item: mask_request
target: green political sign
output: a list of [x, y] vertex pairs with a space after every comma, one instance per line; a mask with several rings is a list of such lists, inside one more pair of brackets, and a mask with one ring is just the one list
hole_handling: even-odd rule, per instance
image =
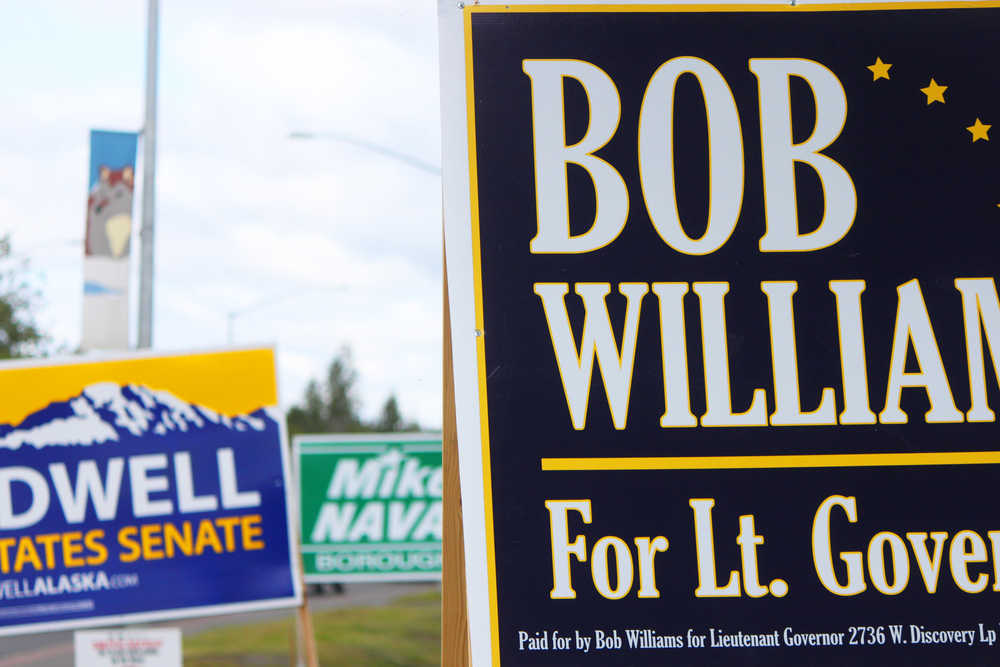
[[358, 435], [332, 434], [297, 436], [293, 443], [299, 483], [300, 531], [306, 581], [310, 583], [332, 582], [441, 580], [442, 496], [442, 440], [439, 434], [394, 434]]

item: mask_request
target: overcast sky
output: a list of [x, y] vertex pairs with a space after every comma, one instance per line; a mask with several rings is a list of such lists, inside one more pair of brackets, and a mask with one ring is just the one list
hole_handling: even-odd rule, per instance
[[[246, 310], [234, 318], [234, 340], [241, 345], [273, 341], [278, 346], [281, 400], [286, 407], [299, 400], [308, 378], [320, 376], [339, 347], [350, 344], [359, 373], [363, 415], [373, 416], [391, 391], [397, 394], [404, 415], [436, 429], [441, 421], [441, 225], [439, 176], [331, 139], [289, 140], [289, 131], [342, 132], [440, 165], [436, 5], [428, 0], [160, 0], [160, 62], [157, 175], [154, 347], [165, 351], [226, 345], [228, 313]], [[0, 6], [0, 231], [10, 233], [15, 252], [30, 258], [31, 274], [43, 293], [37, 319], [55, 342], [72, 350], [81, 340], [82, 254], [90, 129], [138, 130], [143, 124], [146, 0], [38, 0]], [[139, 243], [133, 236], [133, 259], [138, 259]]]

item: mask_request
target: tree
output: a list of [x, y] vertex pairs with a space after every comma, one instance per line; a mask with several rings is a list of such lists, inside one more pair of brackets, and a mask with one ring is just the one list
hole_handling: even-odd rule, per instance
[[354, 367], [351, 351], [346, 345], [340, 349], [330, 364], [323, 384], [313, 379], [308, 383], [301, 404], [290, 408], [287, 417], [289, 435], [305, 433], [328, 433], [420, 431], [418, 423], [404, 420], [395, 395], [390, 393], [375, 421], [365, 422], [359, 415], [359, 403], [355, 389], [358, 379], [358, 373]]
[[353, 357], [349, 348], [344, 346], [331, 363], [327, 374], [325, 422], [331, 432], [352, 432], [364, 430], [362, 422], [357, 413], [359, 404], [355, 394], [355, 387], [358, 376], [353, 364]]
[[336, 355], [328, 368], [324, 385], [320, 385], [316, 380], [311, 380], [307, 385], [302, 404], [295, 406], [289, 410], [287, 417], [289, 434], [294, 435], [301, 433], [354, 432], [366, 430], [362, 421], [357, 413], [358, 401], [355, 395], [355, 385], [358, 377], [353, 365], [353, 359], [350, 349], [345, 346]]
[[325, 431], [323, 416], [323, 401], [318, 383], [314, 380], [310, 380], [306, 387], [303, 405], [292, 406], [287, 414], [287, 421], [289, 434], [294, 435], [302, 433], [317, 433]]
[[403, 430], [403, 420], [398, 407], [398, 403], [394, 394], [391, 394], [386, 401], [379, 416], [373, 424], [374, 430], [382, 432], [393, 432]]
[[5, 235], [0, 238], [0, 359], [5, 359], [37, 355], [41, 353], [41, 347], [47, 340], [35, 322], [33, 312], [39, 297], [38, 291], [31, 286], [25, 278], [27, 260], [17, 260], [12, 256], [9, 236]]
[[420, 425], [414, 421], [404, 421], [395, 394], [391, 394], [386, 400], [380, 413], [378, 418], [371, 424], [371, 429], [378, 432], [415, 432], [421, 430]]

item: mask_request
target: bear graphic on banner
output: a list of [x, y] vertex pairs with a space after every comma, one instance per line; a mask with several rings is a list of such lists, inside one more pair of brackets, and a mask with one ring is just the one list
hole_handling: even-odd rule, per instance
[[88, 197], [86, 248], [85, 253], [90, 256], [105, 256], [119, 258], [128, 255], [132, 224], [131, 212], [134, 186], [134, 171], [132, 165], [127, 165], [116, 171], [103, 164], [99, 169], [99, 179], [93, 186]]

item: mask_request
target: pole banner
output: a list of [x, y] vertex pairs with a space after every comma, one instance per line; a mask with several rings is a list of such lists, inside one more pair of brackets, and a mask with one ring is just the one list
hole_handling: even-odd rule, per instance
[[90, 130], [90, 163], [85, 237], [83, 327], [81, 346], [85, 349], [127, 349], [129, 344], [129, 264], [137, 138], [137, 133]]
[[297, 559], [290, 525], [288, 456], [282, 415], [277, 409], [274, 352], [269, 348], [187, 354], [127, 356], [99, 361], [53, 360], [0, 363], [0, 554], [0, 635], [295, 606], [301, 602]]
[[1000, 2], [724, 4], [486, 2], [441, 2], [446, 234], [473, 656], [476, 665], [976, 665], [1000, 662], [1000, 427], [1000, 305], [996, 285], [1000, 239]]
[[296, 436], [293, 441], [294, 457], [298, 472], [302, 545], [306, 583], [368, 581], [440, 581], [441, 575], [442, 541], [442, 442], [440, 434], [385, 433], [360, 435], [336, 434]]

